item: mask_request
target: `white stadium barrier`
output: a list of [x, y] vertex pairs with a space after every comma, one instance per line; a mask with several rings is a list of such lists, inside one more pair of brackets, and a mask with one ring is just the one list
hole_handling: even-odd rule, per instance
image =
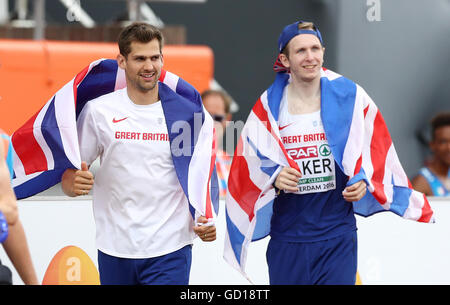
[[[358, 227], [358, 271], [362, 284], [450, 284], [450, 210], [450, 199], [430, 197], [430, 203], [436, 214], [436, 224], [426, 224], [405, 220], [391, 213], [380, 213], [367, 218], [357, 217]], [[29, 199], [19, 201], [19, 212], [26, 234], [33, 262], [40, 282], [42, 282], [48, 266], [60, 250], [68, 246], [74, 246], [83, 250], [97, 267], [97, 251], [95, 247], [95, 229], [90, 196], [71, 198], [63, 196], [35, 196]], [[229, 266], [223, 258], [225, 220], [224, 215], [224, 202], [221, 200], [219, 215], [217, 221], [217, 240], [211, 243], [203, 243], [197, 238], [194, 243], [190, 283], [194, 285], [208, 284], [243, 285], [251, 284], [240, 273]], [[247, 263], [247, 273], [254, 284], [269, 284], [265, 254], [269, 237], [250, 245]], [[67, 275], [64, 283], [80, 284], [81, 277], [75, 275], [83, 268], [66, 256], [67, 261], [59, 264], [60, 268], [68, 269], [60, 274]], [[0, 258], [3, 264], [9, 266], [13, 272], [13, 284], [23, 284], [4, 251], [0, 249]]]

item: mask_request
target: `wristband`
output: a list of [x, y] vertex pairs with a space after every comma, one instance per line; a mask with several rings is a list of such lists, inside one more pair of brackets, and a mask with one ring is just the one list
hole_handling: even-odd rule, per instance
[[275, 185], [275, 180], [272, 185], [274, 187], [276, 194], [276, 196], [279, 196], [282, 190], [278, 189]]

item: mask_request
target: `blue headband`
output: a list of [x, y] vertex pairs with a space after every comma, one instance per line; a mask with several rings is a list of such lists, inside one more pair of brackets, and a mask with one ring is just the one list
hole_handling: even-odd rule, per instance
[[280, 52], [284, 49], [291, 39], [298, 35], [303, 34], [311, 34], [316, 36], [320, 41], [323, 46], [323, 43], [322, 38], [320, 32], [316, 26], [314, 26], [314, 30], [307, 29], [303, 29], [299, 30], [298, 27], [299, 24], [305, 22], [303, 21], [298, 21], [294, 23], [286, 26], [283, 30], [279, 37], [278, 42], [279, 52]]

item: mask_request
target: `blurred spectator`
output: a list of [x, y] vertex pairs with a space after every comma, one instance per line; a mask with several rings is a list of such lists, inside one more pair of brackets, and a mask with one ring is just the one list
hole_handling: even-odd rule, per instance
[[[9, 137], [0, 130], [0, 220], [0, 239], [7, 254], [25, 285], [33, 285], [38, 284], [37, 277], [32, 262], [24, 230], [22, 225], [18, 216], [16, 200], [15, 195], [11, 187], [10, 181], [12, 174], [12, 163], [11, 146]], [[6, 277], [0, 279], [3, 283], [8, 283], [12, 284], [12, 280], [8, 279], [8, 271], [5, 266], [1, 266], [1, 275]]]
[[215, 124], [217, 152], [216, 159], [216, 165], [219, 181], [220, 197], [225, 198], [227, 186], [228, 175], [231, 164], [232, 158], [223, 148], [222, 142], [225, 129], [232, 116], [230, 109], [232, 100], [226, 92], [219, 90], [206, 90], [201, 95], [203, 103], [206, 109], [210, 114], [214, 120]]
[[432, 138], [429, 146], [433, 154], [430, 160], [427, 161], [424, 167], [420, 169], [419, 174], [414, 177], [412, 181], [413, 188], [429, 196], [450, 196], [450, 112], [444, 112], [446, 113], [441, 113], [434, 117], [431, 122], [432, 132]]

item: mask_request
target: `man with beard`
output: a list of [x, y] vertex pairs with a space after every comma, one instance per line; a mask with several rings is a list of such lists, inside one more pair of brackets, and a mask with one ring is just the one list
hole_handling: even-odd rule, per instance
[[[188, 284], [193, 240], [196, 234], [204, 241], [214, 241], [216, 236], [215, 226], [194, 226], [187, 198], [179, 181], [169, 139], [168, 117], [166, 112], [169, 99], [178, 105], [178, 111], [184, 111], [180, 106], [187, 103], [192, 115], [195, 109], [202, 109], [201, 100], [198, 94], [198, 105], [190, 101], [181, 100], [164, 84], [158, 82], [163, 64], [162, 45], [162, 34], [156, 27], [143, 23], [134, 23], [123, 30], [118, 38], [120, 53], [117, 57], [118, 66], [125, 71], [127, 87], [91, 100], [83, 109], [77, 121], [78, 135], [82, 161], [81, 170], [67, 169], [62, 178], [62, 186], [65, 193], [70, 196], [87, 195], [93, 186], [93, 204], [97, 233], [98, 261], [101, 284]], [[94, 177], [87, 167], [100, 155], [100, 166]], [[196, 219], [196, 223], [207, 223], [206, 217], [201, 216]]]

